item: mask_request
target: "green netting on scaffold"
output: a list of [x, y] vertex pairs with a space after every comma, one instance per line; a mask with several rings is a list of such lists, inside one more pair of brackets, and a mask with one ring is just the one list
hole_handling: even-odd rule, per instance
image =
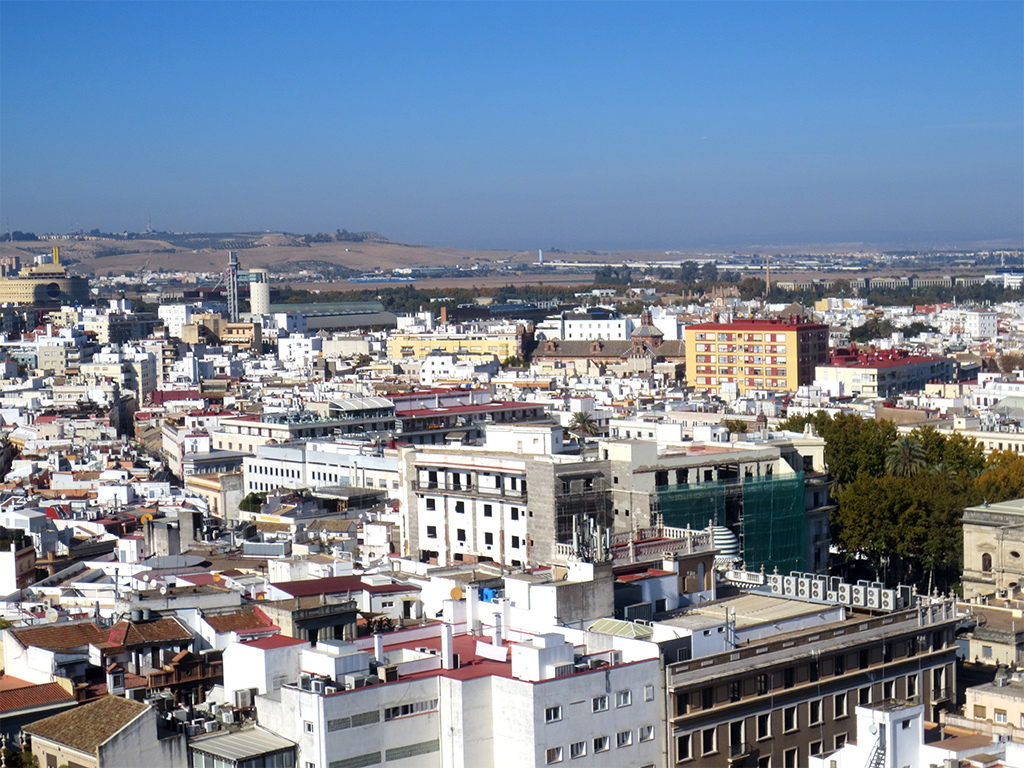
[[777, 568], [780, 573], [806, 570], [806, 534], [804, 474], [800, 472], [792, 475], [764, 477], [745, 480], [743, 484], [743, 510], [742, 531], [743, 557], [748, 570], [755, 571], [763, 566], [768, 573]]
[[710, 521], [718, 520], [724, 523], [725, 516], [726, 488], [721, 482], [710, 482], [663, 486], [658, 488], [657, 494], [664, 525], [683, 528], [704, 529], [708, 527]]

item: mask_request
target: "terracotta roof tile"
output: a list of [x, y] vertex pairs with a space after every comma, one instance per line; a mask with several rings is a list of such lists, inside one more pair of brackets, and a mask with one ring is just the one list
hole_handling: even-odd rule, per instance
[[107, 696], [98, 700], [24, 726], [23, 730], [34, 736], [44, 738], [86, 753], [96, 755], [99, 746], [108, 740], [149, 709], [148, 705], [117, 696]]
[[272, 625], [253, 610], [251, 611], [242, 611], [217, 615], [209, 615], [204, 617], [207, 623], [218, 633], [235, 632], [254, 629], [260, 629], [269, 630]]
[[58, 683], [53, 682], [37, 685], [32, 685], [0, 691], [0, 713], [10, 713], [17, 710], [43, 706], [49, 704], [75, 701], [74, 697]]
[[14, 637], [25, 646], [31, 646], [54, 650], [61, 650], [79, 648], [103, 642], [106, 638], [104, 633], [94, 624], [90, 622], [76, 624], [62, 623], [12, 630]]
[[125, 645], [131, 646], [150, 643], [193, 639], [193, 635], [183, 624], [173, 617], [169, 617], [147, 622], [137, 623], [125, 621], [120, 622], [111, 629], [107, 641], [112, 645], [118, 646]]

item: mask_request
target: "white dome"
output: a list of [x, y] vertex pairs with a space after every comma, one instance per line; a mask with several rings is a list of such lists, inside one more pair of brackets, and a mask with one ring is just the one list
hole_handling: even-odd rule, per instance
[[736, 535], [726, 527], [718, 525], [711, 525], [707, 530], [711, 532], [713, 545], [719, 550], [719, 556], [738, 556], [740, 553], [740, 548], [739, 541]]

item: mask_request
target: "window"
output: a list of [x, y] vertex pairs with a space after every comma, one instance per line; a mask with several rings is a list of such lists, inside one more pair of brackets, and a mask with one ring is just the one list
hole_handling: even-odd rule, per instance
[[729, 698], [730, 702], [737, 702], [741, 697], [741, 683], [737, 680], [729, 682]]
[[681, 762], [692, 758], [692, 753], [691, 734], [685, 734], [677, 737], [676, 740], [676, 761]]
[[655, 736], [654, 725], [647, 725], [641, 727], [639, 730], [639, 741], [643, 742], [653, 740]]
[[596, 753], [608, 751], [610, 748], [610, 741], [609, 737], [605, 735], [606, 736], [599, 736], [594, 738], [593, 743], [594, 752]]
[[493, 504], [483, 504], [483, 511], [484, 517], [493, 517]]
[[757, 676], [757, 695], [764, 695], [768, 693], [769, 687], [769, 679], [768, 674], [762, 673]]
[[510, 516], [511, 520], [519, 520], [519, 509], [516, 507], [510, 507]]
[[701, 693], [702, 705], [702, 709], [711, 709], [714, 703], [714, 692], [713, 688], [709, 686], [702, 689]]
[[784, 758], [783, 762], [784, 768], [798, 768], [798, 747], [784, 751]]
[[912, 727], [913, 719], [907, 719], [902, 721], [901, 722], [901, 730], [907, 730]]
[[814, 700], [809, 703], [809, 722], [813, 725], [818, 724], [822, 722], [822, 700]]
[[707, 755], [716, 752], [716, 728], [709, 728], [704, 730], [701, 732], [702, 750], [702, 754]]
[[457, 529], [457, 540], [461, 542], [466, 542], [466, 533], [465, 529]]
[[845, 658], [842, 654], [834, 658], [834, 673], [836, 676], [841, 675], [845, 673]]
[[984, 645], [982, 647], [982, 657], [988, 659], [993, 658], [993, 650], [992, 646]]
[[784, 732], [791, 732], [798, 729], [798, 721], [797, 706], [785, 708], [783, 714], [784, 728]]
[[631, 705], [631, 691], [627, 690], [623, 691], [616, 692], [616, 707], [623, 707]]
[[304, 729], [306, 733], [314, 733], [314, 728], [313, 723], [309, 721], [304, 721]]
[[976, 719], [986, 719], [986, 707], [981, 705], [975, 704], [973, 710], [973, 717]]
[[560, 721], [562, 718], [562, 709], [560, 705], [549, 707], [545, 709], [545, 719], [546, 723], [550, 723]]
[[560, 745], [556, 747], [548, 748], [546, 752], [546, 761], [548, 765], [562, 762], [563, 758], [563, 749]]
[[518, 549], [520, 545], [520, 537], [512, 535], [511, 540], [511, 547], [514, 549]]
[[815, 741], [810, 743], [809, 748], [809, 753], [814, 756], [820, 755], [823, 750], [823, 741]]
[[654, 685], [646, 685], [644, 689], [644, 701], [653, 701], [655, 697], [654, 694]]
[[890, 680], [883, 682], [883, 700], [890, 700], [894, 698], [895, 688], [895, 682]]
[[836, 734], [834, 741], [835, 745], [835, 750], [841, 749], [845, 745], [847, 738], [847, 733]]
[[859, 668], [863, 670], [869, 666], [869, 661], [870, 655], [868, 649], [861, 649], [859, 652]]
[[632, 745], [632, 730], [628, 730], [617, 733], [616, 740], [617, 748], [626, 747]]
[[426, 498], [425, 501], [426, 510], [431, 511], [436, 511], [436, 498]]
[[984, 553], [982, 556], [982, 572], [987, 573], [991, 572], [992, 568], [992, 556], [988, 553]]
[[784, 688], [793, 688], [795, 681], [795, 669], [790, 667], [783, 670], [784, 684]]
[[465, 501], [457, 501], [455, 505], [455, 509], [456, 513], [465, 513]]
[[820, 675], [819, 664], [817, 660], [813, 660], [809, 666], [809, 678], [810, 682], [816, 682], [820, 679]]
[[847, 695], [845, 692], [836, 695], [834, 699], [834, 718], [847, 717]]
[[918, 677], [915, 673], [907, 676], [906, 690], [908, 699], [916, 698], [918, 694]]
[[609, 707], [609, 700], [607, 695], [601, 695], [593, 698], [592, 703], [592, 712], [600, 712], [607, 711]]
[[578, 741], [580, 742], [575, 742], [570, 745], [570, 759], [576, 759], [586, 756], [586, 741]]
[[426, 534], [428, 538], [436, 538], [437, 534], [436, 530], [436, 526], [427, 526], [426, 530]]
[[770, 738], [771, 734], [771, 721], [770, 714], [766, 713], [758, 715], [756, 719], [756, 731], [758, 740], [762, 740]]
[[485, 545], [493, 545], [493, 534], [490, 532], [484, 532], [484, 541]]
[[859, 705], [867, 705], [871, 703], [871, 690], [870, 686], [859, 689]]

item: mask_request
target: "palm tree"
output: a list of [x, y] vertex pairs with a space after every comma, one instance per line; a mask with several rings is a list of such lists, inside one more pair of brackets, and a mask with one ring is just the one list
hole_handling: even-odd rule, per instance
[[911, 477], [919, 473], [927, 468], [927, 463], [924, 446], [918, 441], [911, 437], [905, 435], [897, 438], [886, 452], [885, 467], [887, 473], [896, 477]]
[[586, 437], [598, 434], [600, 430], [592, 414], [582, 411], [573, 413], [568, 429], [573, 434], [579, 439], [582, 447]]

